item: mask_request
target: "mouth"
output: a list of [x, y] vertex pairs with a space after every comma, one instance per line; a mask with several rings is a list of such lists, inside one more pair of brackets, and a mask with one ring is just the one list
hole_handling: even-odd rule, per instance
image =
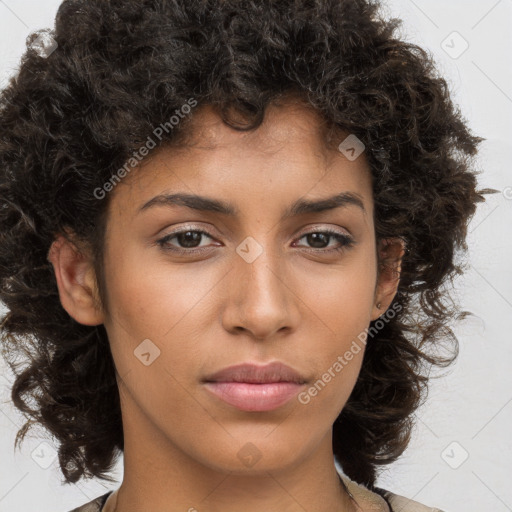
[[281, 407], [294, 397], [306, 383], [306, 379], [290, 367], [282, 363], [274, 362], [263, 366], [251, 363], [247, 363], [228, 367], [210, 376], [203, 380], [206, 389], [222, 401], [243, 411], [270, 411]]
[[206, 389], [225, 402], [243, 411], [270, 411], [282, 406], [295, 396], [304, 385], [290, 382], [279, 382], [260, 384], [237, 382], [209, 382], [205, 384]]

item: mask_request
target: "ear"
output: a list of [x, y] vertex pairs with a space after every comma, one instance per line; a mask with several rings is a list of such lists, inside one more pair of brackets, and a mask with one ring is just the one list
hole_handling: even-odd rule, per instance
[[[371, 320], [375, 320], [383, 314], [388, 309], [396, 294], [398, 288], [400, 277], [402, 259], [405, 252], [405, 241], [397, 237], [382, 239], [379, 244], [378, 251], [380, 257], [378, 274], [374, 302], [371, 315]], [[376, 307], [380, 304], [380, 308]]]
[[71, 240], [59, 234], [52, 244], [48, 253], [48, 259], [53, 265], [61, 303], [70, 316], [83, 325], [98, 325], [104, 323], [104, 317], [101, 309], [95, 273], [90, 255], [80, 251]]

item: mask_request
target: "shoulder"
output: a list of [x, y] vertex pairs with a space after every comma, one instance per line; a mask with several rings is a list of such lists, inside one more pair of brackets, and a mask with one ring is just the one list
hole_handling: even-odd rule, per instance
[[381, 491], [390, 504], [393, 511], [395, 510], [403, 512], [443, 512], [442, 510], [437, 508], [428, 506], [420, 503], [411, 499], [396, 494], [390, 491], [384, 490], [382, 489]]
[[374, 492], [362, 485], [352, 480], [340, 471], [339, 473], [348, 489], [364, 512], [444, 512], [437, 508], [428, 506], [408, 498], [396, 494], [388, 490], [376, 487]]
[[108, 497], [113, 491], [108, 491], [108, 492], [70, 511], [71, 512], [100, 512]]

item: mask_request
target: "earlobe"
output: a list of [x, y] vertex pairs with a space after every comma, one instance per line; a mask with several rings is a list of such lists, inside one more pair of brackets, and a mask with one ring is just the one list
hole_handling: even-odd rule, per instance
[[95, 274], [91, 257], [78, 250], [75, 244], [62, 235], [58, 235], [52, 244], [48, 253], [48, 260], [52, 263], [58, 287], [61, 304], [71, 317], [81, 324], [93, 326], [102, 324], [104, 319], [99, 300]]
[[378, 248], [380, 257], [379, 262], [379, 269], [374, 304], [371, 317], [371, 320], [375, 320], [385, 312], [391, 304], [396, 294], [399, 285], [402, 262], [403, 257], [405, 253], [405, 241], [401, 238], [395, 237], [381, 240]]

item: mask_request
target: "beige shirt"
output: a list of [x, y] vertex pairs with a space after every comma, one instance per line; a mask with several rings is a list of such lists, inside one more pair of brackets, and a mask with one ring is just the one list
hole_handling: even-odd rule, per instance
[[[349, 491], [356, 501], [360, 508], [360, 512], [444, 512], [437, 508], [433, 508], [386, 490], [382, 490], [384, 497], [351, 480], [338, 470], [339, 475], [345, 483]], [[115, 491], [110, 491], [79, 507], [69, 512], [102, 512], [107, 498]]]
[[348, 490], [354, 497], [361, 508], [361, 512], [443, 512], [442, 510], [424, 505], [418, 502], [393, 493], [387, 490], [383, 490], [384, 497], [351, 480], [340, 472], [340, 475], [347, 486]]

